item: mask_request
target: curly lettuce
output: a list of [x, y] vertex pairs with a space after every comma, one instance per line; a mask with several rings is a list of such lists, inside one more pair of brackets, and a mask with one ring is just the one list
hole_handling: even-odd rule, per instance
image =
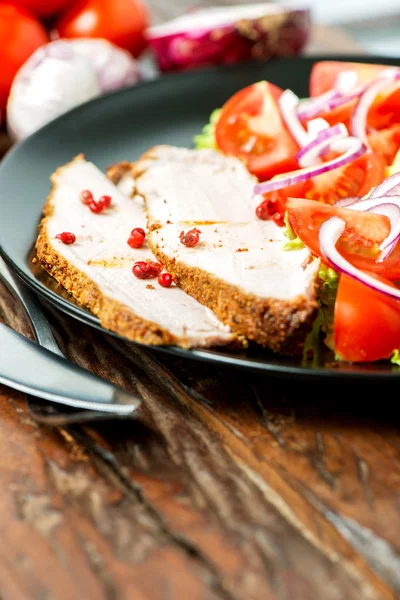
[[209, 148], [214, 149], [216, 148], [215, 135], [215, 127], [220, 115], [221, 109], [215, 109], [210, 116], [209, 122], [203, 128], [201, 133], [195, 136], [193, 140], [195, 148], [198, 149]]
[[398, 349], [395, 349], [391, 358], [391, 363], [396, 365], [399, 366], [400, 366], [400, 350]]

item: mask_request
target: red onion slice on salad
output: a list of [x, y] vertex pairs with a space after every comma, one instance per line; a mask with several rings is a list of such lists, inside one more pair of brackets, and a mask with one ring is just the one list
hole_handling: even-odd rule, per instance
[[278, 103], [282, 117], [286, 125], [293, 137], [301, 147], [305, 146], [309, 143], [310, 139], [309, 133], [305, 129], [298, 116], [299, 97], [291, 90], [287, 88], [279, 98]]
[[396, 195], [400, 194], [400, 172], [398, 172], [384, 179], [384, 181], [373, 189], [368, 198], [380, 197], [385, 195], [388, 196]]
[[360, 138], [368, 147], [367, 132], [366, 125], [368, 112], [371, 106], [378, 94], [394, 81], [400, 78], [400, 69], [393, 68], [382, 71], [378, 77], [372, 83], [367, 86], [361, 95], [351, 117], [351, 134]]
[[386, 258], [387, 258], [396, 245], [396, 241], [400, 236], [400, 196], [389, 196], [391, 197], [371, 198], [359, 201], [347, 207], [351, 209], [359, 211], [368, 211], [387, 216], [390, 222], [390, 232], [387, 238], [379, 246], [381, 253], [377, 259], [377, 262], [381, 262]]
[[340, 93], [336, 89], [331, 89], [324, 93], [319, 96], [313, 97], [309, 99], [301, 101], [297, 112], [299, 119], [306, 121], [312, 118], [317, 116], [323, 112], [328, 111], [331, 102], [336, 99], [340, 99], [341, 97]]
[[308, 120], [319, 115], [324, 112], [328, 112], [340, 105], [344, 104], [357, 97], [361, 94], [365, 86], [356, 88], [358, 77], [357, 71], [347, 70], [338, 74], [333, 88], [318, 96], [305, 100], [299, 105], [298, 116], [301, 120]]
[[321, 225], [319, 232], [319, 240], [321, 252], [324, 256], [333, 266], [338, 272], [343, 273], [376, 290], [384, 294], [397, 300], [400, 300], [400, 289], [387, 285], [381, 281], [367, 274], [355, 267], [340, 254], [336, 247], [337, 242], [344, 231], [346, 224], [343, 220], [335, 216], [330, 218]]
[[343, 208], [344, 207], [349, 207], [354, 204], [358, 202], [363, 199], [360, 197], [357, 196], [353, 197], [349, 197], [341, 198], [334, 203], [334, 206]]
[[305, 146], [297, 153], [296, 158], [300, 166], [304, 168], [310, 167], [319, 162], [319, 158], [322, 152], [330, 147], [332, 143], [343, 139], [347, 137], [348, 139], [348, 131], [344, 124], [340, 123], [338, 124], [323, 130], [309, 143]]
[[254, 191], [254, 195], [267, 193], [291, 185], [308, 180], [316, 176], [348, 164], [365, 153], [367, 149], [360, 139], [349, 137], [339, 142], [347, 149], [343, 154], [329, 161], [310, 167], [288, 173], [286, 176], [280, 176], [270, 180], [256, 184]]

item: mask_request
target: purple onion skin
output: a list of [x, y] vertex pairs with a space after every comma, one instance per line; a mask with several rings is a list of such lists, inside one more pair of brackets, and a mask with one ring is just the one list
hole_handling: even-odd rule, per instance
[[295, 56], [301, 54], [309, 39], [311, 27], [310, 10], [294, 10], [285, 15], [269, 15], [262, 18], [242, 21], [214, 29], [176, 33], [162, 37], [149, 39], [149, 44], [155, 55], [160, 71], [180, 71], [216, 65], [231, 64], [243, 61], [254, 60], [264, 61], [276, 57]]

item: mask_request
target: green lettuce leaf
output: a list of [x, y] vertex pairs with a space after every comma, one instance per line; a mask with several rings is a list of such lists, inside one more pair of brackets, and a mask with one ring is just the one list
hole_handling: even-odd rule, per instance
[[211, 113], [209, 123], [204, 126], [201, 133], [195, 136], [193, 140], [196, 149], [209, 148], [214, 149], [216, 148], [215, 137], [215, 127], [217, 122], [220, 115], [221, 109], [216, 109]]

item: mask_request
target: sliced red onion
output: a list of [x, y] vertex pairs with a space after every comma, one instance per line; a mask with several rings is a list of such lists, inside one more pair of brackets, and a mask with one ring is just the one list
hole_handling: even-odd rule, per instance
[[387, 238], [378, 246], [381, 252], [376, 262], [381, 262], [387, 258], [396, 245], [394, 242], [400, 237], [400, 196], [390, 196], [392, 197], [372, 198], [359, 201], [348, 206], [351, 210], [372, 212], [387, 216], [390, 223], [390, 232]]
[[[319, 105], [316, 102], [314, 106], [309, 107], [306, 103], [301, 107], [299, 109], [298, 115], [300, 119], [304, 121], [317, 116], [324, 112], [328, 112], [359, 97], [365, 88], [359, 88], [358, 90], [349, 95], [341, 96], [338, 91], [332, 93], [331, 97], [326, 100]], [[309, 102], [314, 99], [313, 97]], [[321, 96], [317, 98], [323, 97]]]
[[310, 137], [312, 138], [316, 137], [319, 133], [325, 129], [328, 129], [330, 126], [328, 122], [324, 119], [319, 117], [318, 118], [312, 119], [307, 123], [307, 131]]
[[360, 97], [351, 117], [351, 134], [360, 138], [369, 148], [366, 125], [368, 112], [377, 95], [391, 83], [400, 78], [400, 69], [385, 69], [372, 83], [368, 84]]
[[278, 103], [282, 117], [286, 125], [293, 137], [301, 147], [306, 146], [309, 142], [311, 138], [303, 126], [298, 116], [299, 97], [291, 91], [293, 90], [286, 89], [279, 98]]
[[329, 161], [314, 166], [289, 173], [285, 176], [274, 178], [274, 179], [256, 184], [254, 190], [254, 194], [262, 194], [308, 180], [316, 176], [345, 165], [353, 161], [357, 158], [365, 153], [367, 149], [365, 145], [358, 139], [353, 137], [349, 137], [341, 141], [341, 144], [346, 145], [347, 149], [343, 154]]
[[321, 252], [324, 256], [333, 266], [338, 272], [343, 273], [376, 290], [384, 294], [397, 300], [400, 300], [400, 289], [395, 288], [384, 283], [365, 273], [351, 264], [348, 260], [344, 258], [336, 248], [336, 244], [345, 229], [346, 225], [345, 221], [337, 217], [331, 217], [321, 225], [319, 232], [319, 240]]
[[341, 208], [348, 207], [360, 201], [361, 199], [362, 198], [355, 196], [357, 197], [348, 197], [342, 198], [336, 201], [334, 204], [335, 207], [339, 207]]
[[302, 120], [308, 120], [319, 115], [323, 112], [328, 112], [334, 108], [351, 100], [359, 96], [362, 92], [364, 88], [355, 88], [358, 78], [357, 72], [353, 70], [347, 70], [342, 72], [337, 76], [336, 81], [332, 89], [316, 97], [313, 97], [301, 103], [298, 112], [298, 117]]
[[346, 96], [354, 92], [355, 89], [358, 82], [359, 76], [356, 70], [352, 69], [346, 69], [338, 74], [334, 86], [335, 88], [341, 95]]
[[399, 234], [389, 245], [387, 245], [385, 249], [381, 250], [381, 252], [378, 259], [377, 258], [377, 262], [383, 262], [392, 252], [396, 246], [400, 238]]
[[299, 164], [303, 168], [310, 167], [319, 162], [319, 158], [322, 152], [330, 147], [332, 143], [348, 137], [348, 131], [344, 124], [340, 123], [323, 130], [310, 142], [297, 153], [296, 158]]
[[298, 115], [299, 119], [307, 121], [312, 118], [317, 116], [323, 112], [327, 111], [330, 104], [333, 100], [342, 98], [340, 94], [336, 89], [331, 89], [317, 97], [313, 97], [309, 99], [305, 100], [300, 103], [298, 111]]
[[266, 3], [211, 7], [192, 11], [175, 19], [148, 29], [146, 36], [161, 71], [194, 69], [203, 66], [233, 63], [248, 60], [263, 60], [281, 56], [296, 56], [301, 52], [310, 37], [311, 27], [311, 12], [309, 8], [293, 8]]
[[389, 198], [385, 196], [374, 198], [370, 197], [365, 199], [361, 198], [358, 202], [353, 203], [351, 206], [352, 210], [363, 211], [369, 211], [383, 205], [390, 204], [395, 206], [400, 205], [400, 196], [392, 196]]
[[384, 179], [384, 181], [373, 189], [369, 197], [370, 198], [380, 197], [386, 195], [396, 195], [400, 193], [400, 188], [397, 187], [400, 186], [400, 172], [398, 172]]

